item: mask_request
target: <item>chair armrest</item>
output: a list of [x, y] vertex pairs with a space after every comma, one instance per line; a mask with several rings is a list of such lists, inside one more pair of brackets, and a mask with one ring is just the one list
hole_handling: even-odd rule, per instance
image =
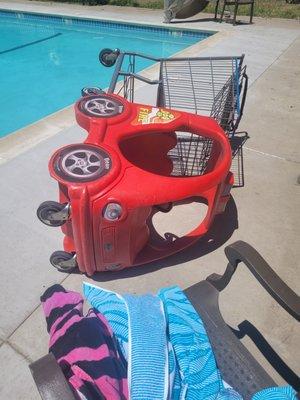
[[42, 400], [75, 400], [75, 397], [66, 379], [65, 378], [61, 369], [52, 353], [50, 353], [29, 365], [29, 367], [39, 392]]
[[281, 278], [276, 274], [260, 254], [251, 246], [245, 242], [241, 241], [238, 241], [225, 248], [225, 253], [229, 261], [226, 271], [223, 275], [214, 274], [210, 275], [207, 279], [218, 291], [222, 291], [227, 286], [236, 270], [239, 263], [243, 262], [248, 268], [260, 283], [277, 302], [291, 315], [297, 320], [300, 321], [300, 299], [298, 295], [283, 282]]
[[230, 327], [225, 322], [220, 312], [219, 305], [219, 291], [211, 284], [204, 280], [188, 288], [184, 292], [200, 316], [203, 322], [211, 344], [218, 367], [221, 373], [222, 378], [238, 392], [244, 400], [251, 400], [253, 395], [257, 392], [267, 387], [277, 386], [273, 380], [241, 342], [237, 338]]

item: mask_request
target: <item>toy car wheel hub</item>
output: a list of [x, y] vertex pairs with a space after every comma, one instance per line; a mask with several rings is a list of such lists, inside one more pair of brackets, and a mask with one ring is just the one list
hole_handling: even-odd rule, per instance
[[123, 110], [123, 106], [117, 102], [109, 98], [101, 97], [96, 97], [98, 98], [93, 98], [86, 101], [82, 103], [83, 110], [87, 112], [88, 114], [93, 115], [99, 117], [112, 117], [112, 116], [120, 114]]
[[85, 182], [95, 180], [107, 174], [111, 168], [111, 159], [108, 153], [103, 149], [95, 146], [84, 144], [79, 145], [73, 145], [60, 150], [56, 155], [53, 162], [53, 166], [56, 173], [65, 180], [73, 182]]
[[81, 176], [86, 177], [91, 177], [96, 176], [100, 172], [102, 172], [103, 164], [101, 161], [99, 155], [95, 151], [87, 150], [82, 151], [74, 150], [66, 154], [62, 160], [62, 170], [68, 175], [72, 177], [80, 178]]

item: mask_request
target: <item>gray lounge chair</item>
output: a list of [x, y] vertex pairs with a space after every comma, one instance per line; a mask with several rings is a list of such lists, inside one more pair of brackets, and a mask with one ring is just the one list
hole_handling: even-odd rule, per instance
[[[201, 316], [204, 323], [212, 345], [218, 366], [224, 380], [240, 393], [245, 400], [250, 400], [254, 393], [268, 387], [276, 386], [274, 381], [239, 340], [237, 336], [249, 335], [255, 341], [259, 342], [261, 350], [267, 348], [265, 354], [275, 369], [281, 368], [278, 372], [298, 391], [300, 387], [300, 379], [284, 363], [263, 338], [261, 334], [250, 323], [239, 326], [240, 330], [236, 333], [226, 324], [219, 310], [219, 292], [225, 289], [229, 283], [239, 264], [245, 265], [259, 282], [278, 303], [296, 320], [300, 321], [300, 299], [279, 277], [256, 250], [245, 242], [239, 241], [225, 247], [225, 253], [229, 263], [223, 276], [212, 274], [207, 279], [196, 284], [185, 290], [187, 296]], [[76, 400], [60, 368], [52, 354], [48, 354], [30, 365], [30, 369], [42, 399], [47, 400]], [[238, 299], [237, 305], [243, 300]]]

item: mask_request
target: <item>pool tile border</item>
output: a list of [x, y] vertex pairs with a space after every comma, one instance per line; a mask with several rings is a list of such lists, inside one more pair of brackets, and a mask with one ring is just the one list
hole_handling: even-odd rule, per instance
[[143, 31], [155, 32], [164, 36], [168, 36], [195, 37], [201, 39], [209, 37], [218, 32], [214, 31], [193, 29], [182, 29], [178, 27], [167, 27], [155, 26], [150, 24], [144, 23], [127, 22], [114, 20], [101, 19], [93, 19], [86, 17], [78, 17], [49, 14], [46, 15], [42, 13], [10, 10], [0, 9], [0, 16], [10, 16], [14, 19], [19, 20], [28, 20], [43, 21], [47, 20], [67, 27], [70, 26], [89, 26], [110, 28], [114, 30], [129, 30], [138, 32]]

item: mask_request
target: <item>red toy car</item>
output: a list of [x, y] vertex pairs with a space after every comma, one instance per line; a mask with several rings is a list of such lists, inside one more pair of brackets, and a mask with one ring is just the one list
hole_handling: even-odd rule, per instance
[[[54, 252], [50, 258], [51, 263], [58, 269], [66, 271], [78, 266], [79, 270], [90, 275], [97, 271], [115, 270], [146, 263], [170, 255], [192, 244], [207, 232], [216, 214], [224, 211], [233, 182], [233, 174], [229, 171], [231, 163], [231, 149], [228, 139], [222, 129], [212, 118], [140, 104], [130, 103], [123, 98], [116, 95], [102, 93], [83, 97], [75, 105], [76, 118], [79, 125], [88, 131], [88, 136], [83, 144], [72, 144], [57, 150], [50, 159], [49, 168], [51, 176], [58, 181], [60, 202], [43, 202], [36, 212], [40, 220], [50, 226], [61, 226], [64, 234], [64, 251]], [[198, 197], [207, 201], [208, 209], [206, 216], [199, 226], [186, 236], [157, 243], [153, 240], [150, 221], [153, 210], [157, 206], [166, 211], [170, 203]], [[203, 153], [201, 172], [188, 174], [187, 169], [175, 174], [175, 163], [179, 160], [169, 155], [178, 146], [179, 136], [178, 132], [190, 132], [192, 146], [207, 143]], [[190, 144], [184, 139], [186, 146]], [[194, 155], [194, 163], [198, 161]]]

